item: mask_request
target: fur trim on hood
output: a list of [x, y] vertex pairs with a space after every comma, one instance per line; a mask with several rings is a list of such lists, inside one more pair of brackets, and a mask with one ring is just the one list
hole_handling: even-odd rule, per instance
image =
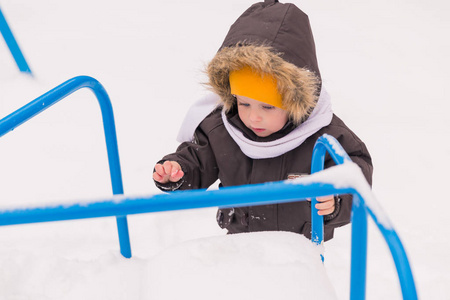
[[320, 91], [320, 79], [312, 72], [305, 68], [301, 68], [284, 60], [272, 47], [261, 45], [244, 45], [241, 43], [233, 47], [225, 47], [221, 49], [207, 66], [207, 74], [209, 78], [209, 85], [213, 92], [219, 95], [223, 103], [225, 110], [229, 111], [236, 102], [235, 98], [231, 93], [229, 78], [230, 71], [239, 70], [245, 66], [249, 66], [255, 71], [261, 74], [266, 73], [270, 73], [277, 81], [277, 87], [283, 99], [282, 101], [283, 105], [288, 112], [291, 120], [294, 124], [298, 125], [305, 121], [311, 113], [317, 102]]

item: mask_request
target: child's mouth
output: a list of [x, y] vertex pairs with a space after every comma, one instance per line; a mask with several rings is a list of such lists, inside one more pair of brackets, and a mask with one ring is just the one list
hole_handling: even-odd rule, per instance
[[265, 129], [261, 128], [252, 128], [252, 130], [256, 133], [260, 133], [265, 131]]

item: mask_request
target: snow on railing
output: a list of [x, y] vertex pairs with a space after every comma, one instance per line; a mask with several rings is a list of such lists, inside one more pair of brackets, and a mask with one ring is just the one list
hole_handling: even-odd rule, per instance
[[[352, 227], [351, 252], [351, 274], [350, 299], [365, 299], [366, 283], [367, 255], [367, 213], [371, 216], [387, 243], [393, 257], [399, 278], [402, 292], [404, 299], [417, 299], [417, 294], [414, 281], [409, 262], [402, 244], [389, 219], [377, 201], [361, 170], [356, 164], [352, 163], [350, 158], [337, 140], [331, 136], [326, 134], [317, 139], [313, 152], [311, 174], [320, 171], [324, 169], [325, 154], [328, 152], [337, 165], [351, 165], [353, 170], [348, 170], [347, 174], [342, 174], [342, 177], [336, 176], [332, 176], [324, 181], [332, 182], [337, 189], [342, 188], [350, 188], [354, 190], [353, 194], [352, 215], [351, 219]], [[317, 244], [322, 243], [323, 237], [323, 217], [318, 215], [315, 207], [316, 199], [312, 198], [312, 241]], [[311, 178], [305, 178], [304, 181], [306, 181]]]
[[[317, 140], [315, 145], [313, 151], [311, 166], [311, 174], [324, 170], [325, 157], [326, 153], [329, 153], [337, 165], [342, 164], [346, 162], [352, 162], [348, 155], [336, 139], [329, 135], [325, 134]], [[316, 207], [317, 201], [316, 197], [311, 198], [311, 215], [312, 223], [311, 230], [312, 241], [317, 244], [321, 244], [323, 241], [324, 227], [323, 216], [319, 215]]]

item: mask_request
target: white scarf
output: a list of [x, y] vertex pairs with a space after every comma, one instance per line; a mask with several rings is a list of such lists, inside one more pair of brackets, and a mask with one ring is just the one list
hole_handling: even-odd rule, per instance
[[[331, 106], [330, 95], [322, 88], [320, 96], [315, 108], [307, 120], [285, 136], [279, 139], [268, 142], [259, 142], [253, 141], [245, 137], [241, 131], [230, 124], [227, 119], [224, 111], [222, 111], [222, 119], [226, 129], [245, 155], [253, 159], [262, 159], [276, 157], [281, 155], [298, 147], [309, 137], [324, 127], [330, 124], [333, 114]], [[205, 96], [195, 103], [190, 109], [184, 120], [177, 138], [178, 142], [192, 141], [194, 132], [200, 122], [220, 104], [220, 97], [214, 93], [210, 93]]]

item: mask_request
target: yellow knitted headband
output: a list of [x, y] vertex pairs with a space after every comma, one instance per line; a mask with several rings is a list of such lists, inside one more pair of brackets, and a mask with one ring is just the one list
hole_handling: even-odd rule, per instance
[[232, 94], [246, 97], [269, 104], [276, 107], [283, 109], [281, 94], [277, 91], [277, 81], [272, 75], [265, 73], [261, 76], [261, 75], [253, 71], [250, 67], [246, 66], [244, 68], [230, 72], [229, 78], [231, 91]]

